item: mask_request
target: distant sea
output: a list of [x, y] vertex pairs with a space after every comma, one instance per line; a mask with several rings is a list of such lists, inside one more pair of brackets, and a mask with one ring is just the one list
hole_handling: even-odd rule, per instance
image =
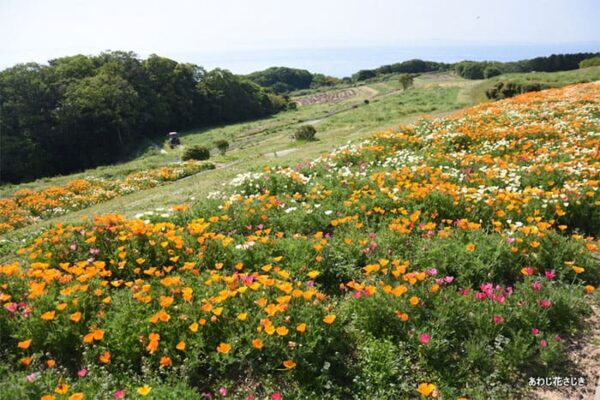
[[596, 43], [531, 45], [468, 45], [437, 46], [430, 45], [416, 46], [346, 47], [322, 48], [310, 49], [306, 48], [279, 50], [249, 50], [206, 52], [190, 52], [166, 55], [180, 62], [191, 62], [202, 66], [207, 69], [224, 68], [240, 75], [274, 66], [284, 66], [301, 68], [338, 77], [348, 76], [361, 69], [369, 69], [384, 65], [416, 58], [448, 63], [466, 60], [480, 61], [485, 60], [512, 61], [560, 53], [593, 52], [600, 52], [600, 42]]

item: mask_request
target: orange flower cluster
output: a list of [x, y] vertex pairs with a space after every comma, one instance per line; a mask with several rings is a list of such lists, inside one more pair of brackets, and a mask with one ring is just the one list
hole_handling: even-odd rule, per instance
[[9, 198], [0, 198], [0, 234], [52, 217], [61, 215], [99, 203], [130, 193], [158, 186], [167, 182], [174, 181], [209, 168], [213, 165], [194, 161], [188, 161], [174, 165], [131, 173], [121, 179], [106, 179], [94, 177], [69, 181], [63, 186], [51, 186], [38, 191], [27, 189], [21, 189], [17, 191]]

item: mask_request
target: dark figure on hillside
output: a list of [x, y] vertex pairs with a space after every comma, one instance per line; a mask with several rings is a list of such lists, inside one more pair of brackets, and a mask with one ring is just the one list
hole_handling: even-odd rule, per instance
[[177, 132], [171, 132], [168, 134], [169, 138], [169, 145], [171, 149], [173, 149], [177, 146], [181, 144], [180, 140], [178, 136]]

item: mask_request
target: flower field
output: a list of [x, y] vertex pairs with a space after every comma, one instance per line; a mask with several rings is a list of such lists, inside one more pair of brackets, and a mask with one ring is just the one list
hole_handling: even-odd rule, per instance
[[0, 198], [0, 234], [46, 219], [84, 208], [127, 194], [165, 184], [199, 172], [206, 169], [215, 168], [212, 164], [189, 161], [160, 168], [135, 172], [128, 175], [121, 179], [107, 179], [95, 177], [72, 180], [63, 186], [52, 186], [39, 191], [24, 189], [19, 190], [9, 198]]
[[581, 329], [600, 280], [600, 267], [594, 258], [600, 226], [600, 199], [598, 188], [600, 165], [600, 84], [583, 84], [527, 94], [504, 101], [481, 105], [441, 119], [423, 121], [396, 131], [379, 132], [364, 142], [343, 146], [315, 161], [236, 177], [225, 189], [194, 205], [175, 205], [171, 216], [152, 215], [148, 220], [128, 219], [118, 214], [99, 216], [78, 225], [54, 225], [18, 252], [14, 262], [0, 266], [0, 399], [83, 399], [136, 398], [171, 399], [400, 399], [425, 398], [458, 399], [518, 398], [526, 393], [528, 378], [565, 375], [568, 340]]

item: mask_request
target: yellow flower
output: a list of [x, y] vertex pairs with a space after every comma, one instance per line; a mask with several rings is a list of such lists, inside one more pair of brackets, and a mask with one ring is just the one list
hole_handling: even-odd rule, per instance
[[152, 388], [146, 384], [144, 386], [137, 388], [137, 393], [141, 395], [142, 396], [146, 396], [151, 392]]
[[27, 340], [18, 342], [18, 344], [17, 346], [22, 349], [26, 349], [29, 348], [32, 341], [33, 340], [29, 339]]
[[239, 315], [238, 313], [237, 319], [241, 321], [245, 321], [247, 318], [247, 313], [240, 313]]
[[584, 268], [576, 266], [572, 266], [572, 270], [577, 274], [583, 273], [585, 270]]
[[83, 400], [84, 398], [84, 394], [80, 392], [72, 394], [69, 398], [69, 400]]
[[304, 323], [302, 323], [297, 325], [296, 330], [301, 333], [304, 333], [306, 329], [307, 325]]
[[308, 274], [307, 274], [309, 278], [314, 279], [320, 275], [320, 272], [316, 270], [311, 270], [313, 271], [308, 272]]
[[176, 349], [182, 351], [186, 349], [186, 343], [184, 341], [180, 341], [176, 346]]
[[217, 347], [217, 352], [222, 353], [228, 353], [231, 349], [231, 345], [221, 342]]
[[419, 297], [413, 296], [409, 299], [409, 303], [414, 306], [418, 305], [420, 301]]
[[290, 369], [294, 368], [297, 364], [292, 360], [287, 360], [283, 362], [283, 364], [286, 369]]
[[281, 326], [277, 328], [276, 331], [279, 336], [284, 336], [288, 334], [289, 330], [284, 326]]
[[328, 324], [332, 324], [336, 319], [336, 315], [334, 314], [329, 314], [323, 318], [323, 321]]
[[263, 341], [260, 339], [256, 339], [252, 340], [252, 346], [257, 349], [261, 349], [263, 346]]
[[69, 389], [69, 385], [62, 383], [60, 383], [55, 389], [54, 391], [59, 394], [65, 394], [67, 393]]
[[467, 243], [466, 249], [467, 251], [472, 252], [474, 251], [476, 247], [473, 243], [469, 243], [468, 245]]
[[420, 394], [426, 397], [428, 397], [433, 393], [436, 388], [437, 387], [433, 384], [429, 383], [422, 383], [418, 386], [417, 390]]

